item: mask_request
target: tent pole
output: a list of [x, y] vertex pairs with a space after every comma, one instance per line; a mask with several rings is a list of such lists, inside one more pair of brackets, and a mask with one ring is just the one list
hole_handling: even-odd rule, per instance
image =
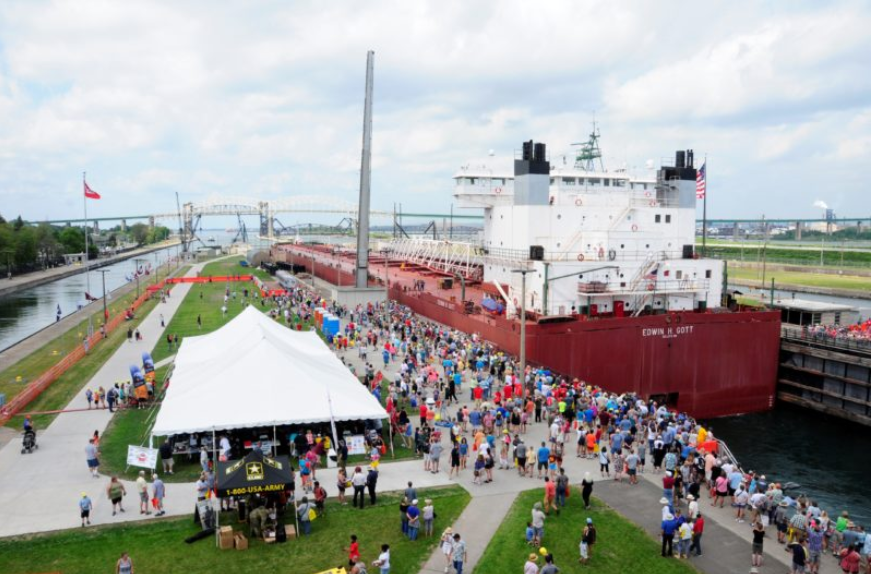
[[390, 439], [391, 457], [395, 459], [394, 444], [394, 439], [392, 422], [388, 420]]
[[277, 456], [277, 429], [276, 425], [273, 425], [273, 433], [272, 450], [273, 458]]
[[[212, 435], [213, 441], [212, 440], [213, 458], [213, 475], [215, 479], [215, 484], [217, 485], [217, 444], [215, 431], [213, 427]], [[218, 508], [218, 509], [215, 513], [215, 539], [216, 547], [220, 547], [220, 502]]]

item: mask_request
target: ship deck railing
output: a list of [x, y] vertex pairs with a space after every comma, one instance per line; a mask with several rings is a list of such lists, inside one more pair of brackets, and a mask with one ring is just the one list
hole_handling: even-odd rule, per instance
[[861, 352], [867, 354], [871, 354], [871, 339], [834, 336], [824, 333], [816, 333], [807, 331], [801, 326], [797, 325], [783, 324], [781, 327], [781, 338], [791, 342], [807, 345], [818, 345], [845, 350]]

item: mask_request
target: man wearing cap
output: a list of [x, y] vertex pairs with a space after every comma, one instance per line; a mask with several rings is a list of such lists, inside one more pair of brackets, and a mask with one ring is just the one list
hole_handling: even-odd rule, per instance
[[579, 562], [584, 565], [588, 562], [592, 545], [594, 545], [596, 541], [596, 530], [592, 518], [586, 518], [586, 524], [582, 533], [582, 536], [580, 544], [580, 555]]
[[417, 539], [420, 523], [420, 511], [418, 507], [418, 500], [414, 498], [406, 511], [406, 516], [408, 520], [408, 524], [407, 531], [409, 540], [413, 541]]
[[[376, 489], [378, 477], [378, 471], [372, 466], [368, 466], [368, 473], [366, 477], [366, 486], [368, 490], [371, 505], [376, 505]], [[362, 501], [361, 503], [361, 509], [362, 507]]]
[[688, 507], [688, 516], [690, 520], [694, 520], [698, 516], [699, 512], [699, 504], [694, 495], [690, 494], [686, 497], [689, 502]]
[[91, 524], [89, 516], [93, 505], [91, 500], [85, 492], [81, 492], [81, 499], [79, 500], [80, 514], [82, 522], [82, 527], [84, 527]]

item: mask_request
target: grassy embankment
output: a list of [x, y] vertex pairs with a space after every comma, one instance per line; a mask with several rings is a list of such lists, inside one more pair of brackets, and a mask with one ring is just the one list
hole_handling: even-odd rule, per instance
[[[135, 319], [121, 326], [105, 340], [95, 346], [90, 353], [57, 379], [36, 399], [25, 408], [29, 412], [58, 410], [64, 408], [80, 390], [83, 382], [91, 379], [126, 339], [126, 326], [135, 329], [147, 314], [157, 305], [157, 299], [145, 302], [137, 311]], [[20, 362], [36, 372], [36, 376], [56, 363], [62, 355], [52, 355], [53, 345], [49, 344], [33, 353]], [[34, 415], [33, 419], [37, 428], [46, 428], [54, 418], [55, 414]], [[12, 418], [6, 426], [17, 429], [21, 428], [23, 417], [17, 416]], [[16, 371], [16, 365], [6, 371]], [[21, 391], [19, 387], [15, 392]]]
[[[788, 289], [791, 285], [807, 287], [861, 291], [871, 291], [871, 277], [852, 276], [847, 274], [839, 275], [808, 272], [784, 271], [777, 271], [769, 269], [766, 274], [766, 284], [763, 288], [769, 288], [771, 279], [775, 281], [775, 288], [782, 289]], [[761, 287], [762, 269], [730, 266], [728, 273], [730, 279], [750, 282]]]
[[[64, 532], [4, 539], [0, 541], [0, 574], [17, 574], [23, 572], [63, 572], [67, 574], [87, 574], [112, 571], [121, 551], [129, 552], [137, 572], [183, 573], [215, 571], [224, 574], [248, 574], [252, 572], [317, 572], [347, 565], [347, 554], [344, 550], [352, 533], [358, 536], [361, 555], [369, 565], [377, 557], [382, 543], [390, 544], [392, 574], [415, 574], [434, 549], [439, 537], [409, 541], [401, 534], [398, 517], [398, 494], [379, 495], [378, 505], [361, 510], [327, 501], [327, 514], [313, 522], [311, 536], [281, 544], [271, 544], [249, 539], [249, 550], [217, 550], [213, 536], [187, 546], [183, 540], [201, 530], [189, 517], [70, 530]], [[458, 486], [420, 491], [421, 498], [432, 498], [438, 515], [434, 529], [439, 532], [455, 521], [469, 501], [469, 494]], [[248, 533], [247, 525], [236, 523], [234, 515], [223, 513], [220, 524], [233, 524], [234, 530]], [[286, 522], [293, 523], [292, 509]]]
[[[871, 263], [871, 251], [863, 250], [838, 249], [836, 245], [821, 249], [800, 245], [793, 248], [768, 246], [764, 251], [764, 259], [769, 263], [775, 264], [804, 265], [811, 267], [868, 267]], [[760, 245], [753, 245], [717, 244], [712, 246], [709, 241], [707, 248], [707, 256], [731, 261], [758, 262], [763, 261], [763, 251]], [[700, 252], [701, 248], [697, 243], [697, 248]]]
[[[180, 341], [189, 336], [205, 335], [219, 328], [236, 316], [244, 309], [243, 289], [254, 287], [249, 283], [229, 283], [230, 296], [226, 318], [222, 316], [221, 310], [228, 283], [194, 284], [168, 325], [165, 333], [177, 334]], [[125, 469], [127, 445], [147, 444], [152, 409], [120, 411], [113, 418], [105, 432], [101, 442], [103, 471], [116, 474], [134, 480], [139, 469]], [[192, 482], [198, 478], [200, 467], [197, 456], [191, 460], [177, 455], [174, 475], [165, 477], [168, 482]], [[239, 266], [239, 257], [213, 262], [205, 267], [200, 276], [217, 276], [251, 273], [250, 269]], [[164, 336], [156, 344], [152, 354], [156, 363], [172, 354]], [[400, 437], [394, 437], [394, 459], [405, 459], [414, 457], [413, 451], [404, 447]], [[265, 312], [270, 309], [270, 305], [261, 306], [258, 298], [248, 299], [254, 307]], [[348, 459], [349, 465], [364, 462], [366, 457], [352, 454]], [[155, 437], [154, 446], [162, 443], [164, 437]], [[382, 403], [386, 398], [386, 381], [382, 393]], [[162, 371], [158, 370], [158, 382], [163, 380]], [[197, 324], [198, 315], [202, 321], [202, 329]], [[385, 460], [393, 460], [388, 451]], [[304, 323], [303, 328], [308, 329], [311, 323]], [[236, 298], [231, 297], [235, 288]], [[268, 274], [260, 277], [270, 279]], [[258, 270], [253, 270], [260, 274], [265, 272]]]
[[[545, 520], [545, 533], [542, 546], [554, 555], [556, 565], [564, 572], [614, 573], [619, 572], [642, 572], [646, 574], [689, 574], [699, 572], [684, 561], [662, 559], [658, 542], [650, 538], [643, 530], [595, 499], [591, 510], [585, 512], [579, 491], [574, 488], [561, 515], [552, 514]], [[491, 541], [473, 574], [500, 574], [506, 572], [521, 572], [528, 555], [536, 550], [525, 543], [525, 530], [534, 503], [543, 500], [543, 488], [520, 493]], [[584, 566], [579, 565], [579, 541], [587, 516], [592, 518], [597, 530], [597, 542], [592, 549], [590, 562]], [[537, 565], [544, 566], [543, 556], [539, 555]]]

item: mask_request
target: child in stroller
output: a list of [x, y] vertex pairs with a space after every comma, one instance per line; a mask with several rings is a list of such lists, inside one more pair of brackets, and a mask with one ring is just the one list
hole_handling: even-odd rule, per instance
[[30, 453], [35, 449], [39, 449], [36, 441], [36, 432], [31, 419], [29, 415], [25, 417], [21, 454]]

